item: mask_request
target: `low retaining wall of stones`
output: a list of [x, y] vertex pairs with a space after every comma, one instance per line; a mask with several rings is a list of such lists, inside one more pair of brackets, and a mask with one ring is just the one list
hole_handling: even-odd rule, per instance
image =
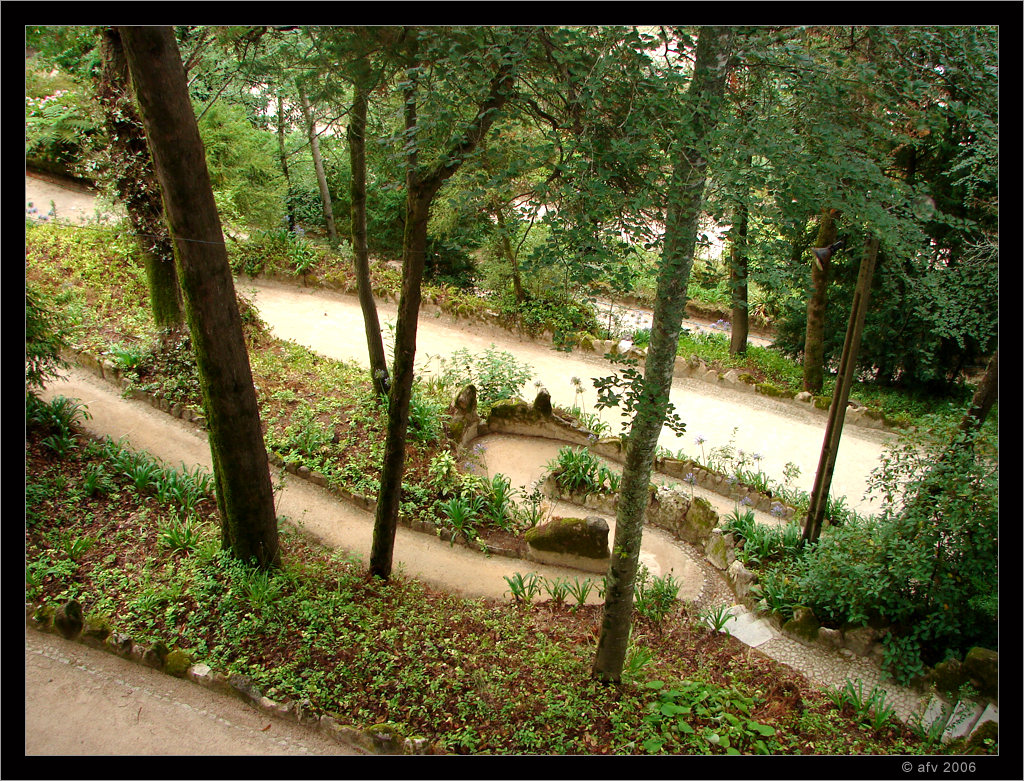
[[[466, 435], [459, 443], [468, 446], [474, 438], [488, 434], [506, 434], [541, 437], [589, 448], [593, 453], [620, 464], [625, 463], [622, 438], [599, 438], [577, 420], [553, 410], [548, 392], [542, 389], [532, 405], [520, 400], [500, 401], [492, 407], [486, 423], [480, 422], [475, 409], [475, 394], [472, 406], [465, 391], [459, 397], [465, 404], [456, 403], [453, 408], [453, 427]], [[736, 481], [731, 477], [700, 466], [695, 462], [658, 457], [654, 465], [655, 472], [685, 482], [692, 478], [692, 483], [734, 501], [785, 519], [793, 517], [795, 509], [774, 499], [771, 494], [763, 494], [753, 487]]]

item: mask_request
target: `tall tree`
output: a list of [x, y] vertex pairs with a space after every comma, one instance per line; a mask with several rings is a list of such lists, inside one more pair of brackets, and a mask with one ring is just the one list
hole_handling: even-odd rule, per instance
[[124, 205], [137, 241], [142, 250], [154, 322], [159, 330], [176, 331], [184, 325], [181, 295], [175, 268], [173, 248], [164, 218], [161, 191], [155, 175], [144, 129], [131, 97], [127, 65], [118, 29], [108, 27], [101, 30], [101, 71], [97, 86], [97, 98], [103, 110], [109, 141], [105, 151], [107, 165], [105, 174], [115, 195]]
[[[830, 259], [821, 259], [812, 253], [811, 268], [811, 293], [807, 303], [807, 320], [803, 367], [803, 389], [814, 394], [821, 394], [824, 378], [824, 353], [825, 311], [827, 304], [827, 292], [829, 277]], [[839, 214], [837, 210], [825, 209], [821, 212], [817, 237], [814, 247], [825, 248], [835, 243], [837, 236], [837, 221]]]
[[193, 342], [207, 420], [216, 490], [222, 525], [222, 546], [239, 558], [265, 568], [279, 565], [278, 532], [269, 467], [256, 397], [233, 281], [199, 132], [188, 93], [185, 72], [171, 27], [120, 27], [120, 33], [137, 94], [157, 176], [163, 192], [169, 232], [172, 238], [189, 328]]
[[616, 522], [616, 531], [607, 581], [601, 631], [592, 674], [603, 682], [619, 682], [624, 664], [631, 626], [631, 611], [651, 475], [659, 435], [667, 418], [674, 363], [687, 299], [686, 292], [692, 266], [709, 157], [706, 140], [716, 124], [732, 49], [734, 32], [731, 28], [701, 27], [691, 83], [684, 103], [671, 179], [669, 186], [665, 236], [645, 372], [627, 444]]
[[[390, 578], [405, 462], [405, 448], [413, 383], [417, 327], [431, 203], [443, 184], [453, 175], [486, 135], [514, 90], [516, 53], [504, 43], [487, 40], [493, 33], [500, 38], [505, 31], [484, 30], [466, 35], [464, 55], [452, 46], [448, 53], [454, 58], [445, 62], [437, 48], [443, 37], [447, 48], [451, 37], [442, 31], [426, 30], [406, 36], [407, 70], [403, 88], [405, 124], [406, 184], [406, 218], [403, 248], [403, 275], [395, 334], [394, 367], [388, 407], [389, 418], [370, 560], [370, 574], [385, 579]], [[418, 112], [423, 96], [420, 84], [427, 62], [433, 68], [459, 68], [461, 74], [491, 71], [489, 80], [476, 88], [483, 93], [468, 123], [446, 130], [451, 136], [452, 142], [431, 162], [423, 161], [420, 150], [426, 132]], [[449, 76], [454, 79], [460, 74], [450, 70]]]
[[350, 198], [351, 202], [351, 237], [358, 296], [362, 312], [374, 391], [379, 395], [386, 395], [390, 387], [390, 378], [377, 309], [374, 300], [370, 276], [366, 220], [366, 134], [368, 95], [371, 83], [370, 63], [365, 53], [355, 61], [353, 68], [353, 101], [347, 134], [350, 152], [351, 170]]
[[300, 103], [307, 132], [321, 196], [322, 208], [329, 239], [332, 246], [337, 246], [339, 238], [334, 218], [332, 201], [321, 154], [317, 129], [313, 112], [304, 87], [300, 84], [297, 85]]

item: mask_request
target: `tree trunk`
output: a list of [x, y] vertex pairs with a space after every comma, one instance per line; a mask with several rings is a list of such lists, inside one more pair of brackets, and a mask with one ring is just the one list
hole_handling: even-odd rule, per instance
[[[749, 332], [748, 271], [747, 238], [748, 224], [748, 207], [745, 199], [739, 206], [737, 232], [732, 241], [730, 271], [730, 285], [732, 302], [730, 354], [741, 354], [746, 352]], [[751, 159], [748, 155], [746, 164], [749, 168]]]
[[521, 276], [515, 252], [512, 247], [508, 230], [502, 207], [499, 205], [494, 207], [493, 212], [496, 218], [499, 229], [503, 250], [509, 262], [512, 273], [512, 277], [514, 294], [518, 303], [523, 303], [525, 298], [522, 286]]
[[982, 427], [998, 396], [998, 348], [990, 360], [985, 374], [961, 423], [959, 428], [962, 433], [966, 434], [976, 431]]
[[245, 561], [254, 560], [259, 567], [268, 568], [279, 564], [277, 524], [267, 454], [261, 430], [258, 406], [230, 267], [207, 169], [204, 150], [188, 94], [184, 70], [171, 27], [121, 27], [120, 31], [140, 104], [157, 176], [163, 191], [169, 230], [173, 241], [188, 322], [194, 346], [207, 421], [224, 548]]
[[834, 392], [831, 404], [803, 533], [804, 542], [816, 542], [820, 534], [843, 427], [850, 389], [853, 381], [879, 245], [878, 237], [870, 236], [861, 261], [857, 283]]
[[335, 223], [331, 198], [327, 182], [314, 121], [310, 105], [304, 90], [300, 85], [298, 89], [304, 120], [308, 130], [308, 135], [318, 183], [320, 190], [324, 217], [330, 243], [333, 248], [338, 245], [338, 234]]
[[[824, 334], [829, 262], [820, 263], [811, 260], [812, 291], [807, 305], [807, 320], [805, 340], [803, 374], [803, 389], [813, 394], [820, 394], [823, 388], [824, 372]], [[836, 241], [837, 229], [835, 221], [839, 214], [837, 210], [824, 209], [822, 213], [815, 247], [828, 247]]]
[[101, 43], [102, 70], [97, 89], [110, 142], [106, 149], [110, 167], [111, 185], [115, 194], [125, 207], [137, 241], [142, 250], [153, 318], [158, 329], [176, 333], [184, 324], [181, 296], [174, 260], [173, 246], [165, 224], [161, 191], [155, 175], [143, 125], [131, 100], [127, 66], [121, 38], [116, 28], [104, 28]]
[[[492, 80], [487, 97], [479, 107], [474, 122], [436, 168], [428, 172], [419, 170], [415, 145], [410, 146], [407, 156], [407, 187], [406, 220], [403, 247], [403, 279], [395, 335], [394, 371], [389, 399], [389, 418], [369, 569], [372, 576], [388, 579], [391, 572], [405, 458], [405, 446], [413, 381], [421, 281], [424, 269], [430, 206], [434, 197], [445, 181], [457, 171], [467, 155], [475, 149], [496, 120], [513, 89], [510, 63], [503, 66]], [[417, 124], [415, 80], [410, 78], [405, 89], [406, 130], [409, 137], [414, 137]]]
[[348, 131], [348, 138], [351, 166], [351, 236], [358, 295], [362, 312], [374, 391], [378, 395], [387, 395], [390, 387], [389, 369], [387, 362], [378, 315], [374, 299], [370, 277], [366, 222], [366, 172], [365, 141], [367, 106], [366, 84], [368, 76], [368, 64], [362, 60], [355, 79], [353, 104]]
[[278, 90], [277, 99], [277, 111], [278, 127], [277, 131], [279, 152], [282, 171], [286, 184], [288, 194], [286, 198], [287, 223], [289, 232], [293, 232], [295, 227], [294, 205], [291, 196], [291, 186], [289, 174], [285, 139], [286, 135], [286, 120], [284, 114], [284, 103], [282, 94]]
[[630, 632], [634, 589], [651, 475], [658, 439], [667, 415], [676, 351], [686, 304], [686, 291], [692, 264], [708, 163], [701, 142], [717, 121], [719, 99], [723, 94], [733, 33], [730, 28], [703, 27], [700, 32], [693, 77], [687, 98], [688, 113], [685, 130], [679, 134], [687, 140], [675, 162], [667, 212], [665, 243], [660, 271], [642, 394], [639, 398], [628, 441], [616, 522], [616, 531], [607, 581], [601, 633], [593, 667], [593, 676], [604, 682], [619, 682], [625, 659]]

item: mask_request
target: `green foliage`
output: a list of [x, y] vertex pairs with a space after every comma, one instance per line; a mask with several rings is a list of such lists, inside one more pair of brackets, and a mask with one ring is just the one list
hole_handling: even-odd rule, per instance
[[[622, 363], [627, 368], [610, 376], [593, 379], [594, 386], [598, 394], [598, 400], [595, 404], [596, 409], [618, 408], [627, 425], [631, 426], [637, 415], [646, 408], [646, 412], [650, 413], [658, 409], [664, 409], [663, 424], [680, 437], [685, 431], [686, 426], [675, 410], [674, 406], [667, 396], [662, 397], [647, 392], [647, 384], [643, 374], [635, 368], [637, 362], [632, 359], [616, 359], [615, 362]], [[624, 428], [623, 437], [629, 432]]]
[[634, 593], [634, 608], [640, 617], [655, 624], [661, 624], [670, 613], [674, 611], [678, 605], [677, 601], [681, 583], [670, 573], [660, 576], [651, 576], [645, 566], [641, 565], [636, 577]]
[[587, 301], [576, 298], [559, 298], [551, 295], [535, 296], [529, 294], [523, 302], [517, 301], [511, 291], [505, 291], [497, 296], [492, 302], [507, 325], [519, 328], [532, 335], [539, 335], [550, 331], [556, 346], [571, 347], [575, 342], [578, 333], [595, 333], [598, 327], [593, 307]]
[[244, 107], [217, 99], [200, 111], [199, 129], [204, 145], [213, 191], [222, 219], [247, 226], [267, 228], [280, 224], [284, 211], [285, 185], [279, 169], [273, 135], [256, 129], [248, 117]]
[[66, 296], [55, 298], [41, 292], [33, 286], [27, 284], [25, 300], [25, 325], [26, 389], [30, 392], [41, 390], [47, 381], [58, 376], [58, 370], [67, 365], [60, 355], [61, 350], [67, 348], [73, 332], [65, 318], [59, 315], [57, 308], [67, 300]]
[[849, 707], [853, 710], [857, 719], [866, 723], [877, 731], [883, 728], [896, 717], [895, 708], [887, 703], [885, 690], [876, 686], [872, 688], [869, 694], [865, 696], [863, 692], [863, 681], [857, 679], [856, 686], [852, 680], [847, 680], [843, 689], [829, 688], [826, 691], [837, 708]]
[[467, 348], [462, 348], [454, 352], [450, 358], [437, 358], [438, 368], [435, 374], [438, 391], [450, 396], [472, 383], [476, 388], [478, 412], [484, 418], [494, 403], [501, 400], [517, 398], [533, 375], [532, 368], [516, 359], [511, 353], [500, 350], [493, 344], [483, 353], [471, 354]]
[[314, 269], [325, 260], [326, 250], [315, 245], [301, 235], [298, 228], [294, 233], [284, 229], [262, 229], [254, 231], [246, 241], [230, 243], [228, 247], [230, 264], [234, 273], [247, 275], [253, 277], [278, 271], [287, 271], [296, 275], [305, 275]]
[[560, 449], [555, 459], [548, 463], [546, 468], [563, 492], [585, 495], [606, 492], [613, 492], [618, 486], [618, 476], [605, 466], [598, 457], [585, 448], [575, 448], [567, 446]]
[[509, 586], [509, 592], [515, 601], [522, 603], [531, 603], [534, 598], [538, 595], [543, 587], [543, 578], [536, 573], [532, 572], [525, 576], [521, 573], [517, 572], [510, 576], [503, 576]]
[[736, 755], [743, 753], [772, 754], [779, 746], [776, 740], [776, 728], [752, 718], [752, 711], [757, 703], [756, 699], [739, 691], [735, 686], [723, 687], [701, 680], [686, 680], [667, 688], [663, 681], [651, 681], [646, 684], [648, 688], [659, 692], [658, 699], [648, 705], [649, 714], [643, 718], [645, 722], [655, 728], [657, 736], [644, 741], [644, 748], [650, 753], [721, 753]]
[[886, 661], [899, 681], [906, 681], [923, 671], [923, 664], [935, 664], [950, 655], [961, 655], [974, 645], [996, 647], [997, 604], [989, 597], [998, 590], [998, 466], [984, 454], [995, 452], [983, 438], [950, 437], [948, 426], [923, 442], [905, 437], [889, 450], [873, 476], [871, 489], [883, 499], [882, 513], [869, 521], [850, 519], [843, 527], [832, 527], [802, 559], [799, 577], [801, 597], [821, 617], [840, 622], [860, 623], [880, 619], [893, 626], [885, 641]]
[[49, 402], [44, 402], [31, 393], [26, 396], [26, 421], [29, 426], [37, 428], [44, 434], [49, 434], [42, 439], [42, 444], [52, 451], [61, 459], [66, 458], [70, 451], [77, 448], [77, 436], [74, 429], [82, 420], [92, 419], [87, 406], [76, 399], [71, 399], [61, 396], [56, 397]]
[[452, 545], [457, 535], [462, 535], [465, 539], [470, 540], [476, 538], [476, 527], [484, 502], [483, 497], [470, 497], [457, 495], [446, 501], [437, 503], [452, 531]]
[[[102, 124], [98, 109], [85, 89], [73, 81], [69, 86], [57, 89], [39, 97], [26, 94], [25, 116], [26, 138], [25, 154], [27, 159], [38, 167], [60, 173], [79, 175], [88, 172], [88, 155], [97, 143]], [[36, 78], [36, 87], [41, 89], [43, 81]]]

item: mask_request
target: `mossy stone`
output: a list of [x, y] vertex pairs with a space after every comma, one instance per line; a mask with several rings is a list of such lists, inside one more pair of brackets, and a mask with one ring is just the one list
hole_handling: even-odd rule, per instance
[[169, 652], [166, 657], [164, 664], [164, 668], [167, 673], [176, 677], [184, 677], [188, 670], [193, 664], [192, 660], [188, 653], [180, 649], [176, 649]]
[[591, 516], [586, 518], [554, 518], [527, 531], [523, 538], [536, 550], [555, 553], [572, 555], [595, 559], [606, 559], [611, 555], [608, 543], [609, 529], [607, 522], [598, 516]]
[[998, 694], [998, 652], [979, 647], [975, 647], [970, 650], [964, 660], [963, 669], [965, 673], [976, 687], [981, 695], [990, 698], [996, 698]]
[[694, 497], [686, 516], [687, 525], [694, 531], [699, 539], [706, 540], [713, 529], [718, 526], [720, 520], [718, 514], [707, 500], [701, 497]]
[[820, 628], [820, 624], [811, 609], [799, 606], [794, 608], [793, 617], [783, 625], [782, 629], [786, 632], [808, 642], [813, 642], [817, 640]]
[[368, 728], [367, 733], [372, 741], [374, 753], [387, 755], [403, 753], [404, 745], [404, 734], [402, 729], [399, 725], [390, 723], [379, 723]]

